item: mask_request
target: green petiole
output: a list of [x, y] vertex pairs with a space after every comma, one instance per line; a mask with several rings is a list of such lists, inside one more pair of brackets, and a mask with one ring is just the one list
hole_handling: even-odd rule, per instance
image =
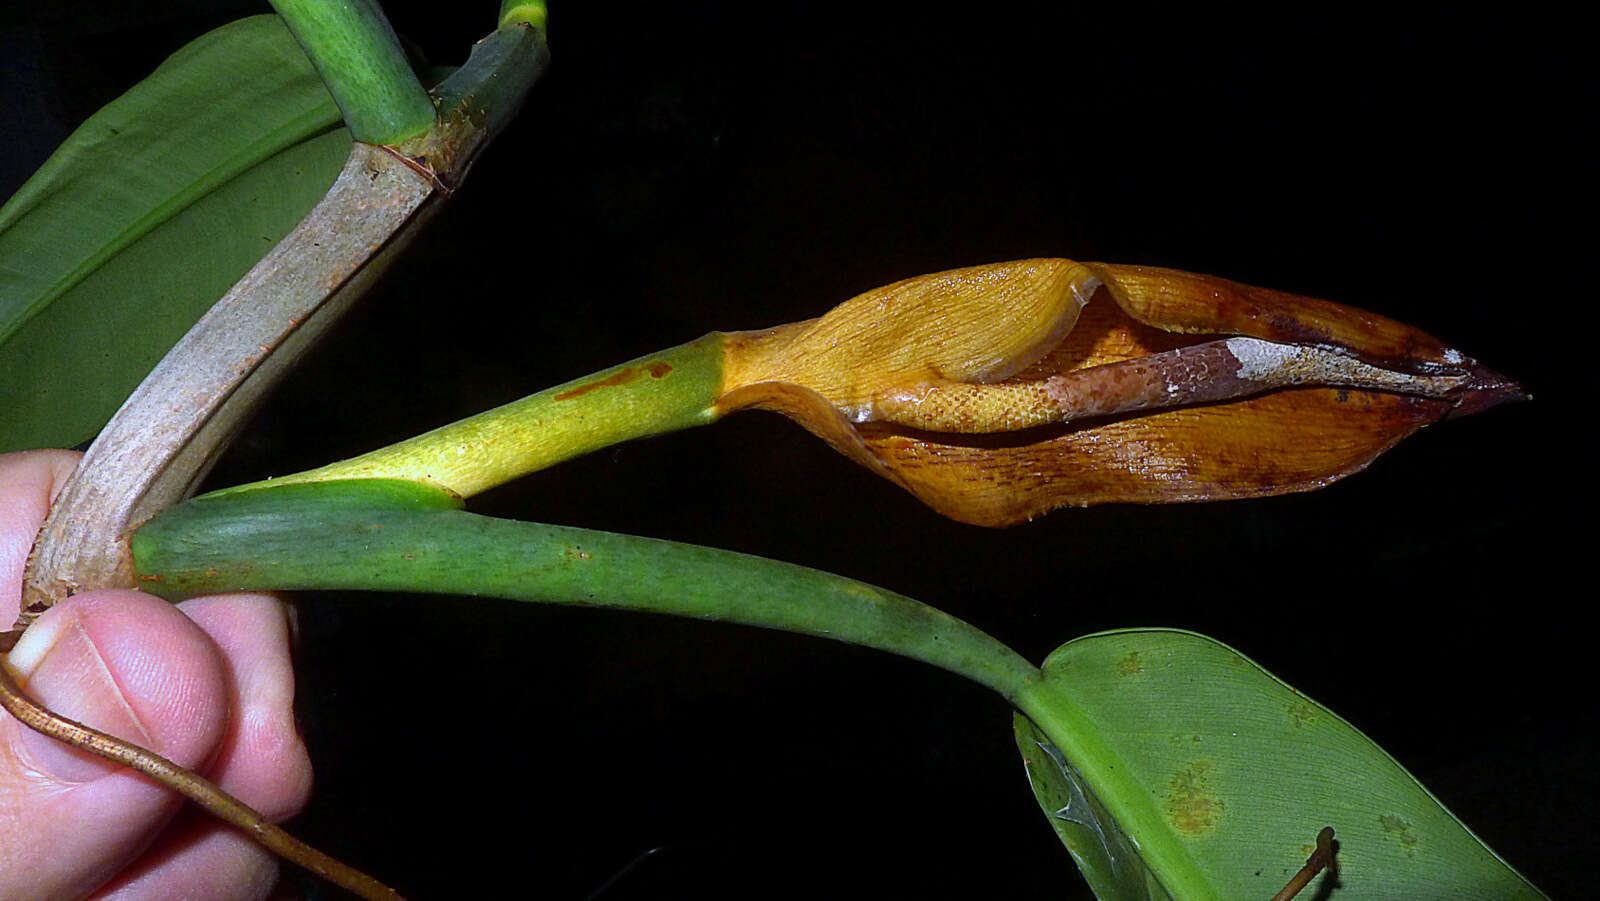
[[778, 561], [680, 543], [560, 526], [502, 520], [465, 512], [453, 495], [400, 480], [352, 480], [277, 486], [194, 499], [159, 515], [133, 535], [131, 544], [143, 589], [170, 598], [237, 590], [308, 589], [400, 591], [489, 596], [546, 603], [622, 608], [741, 623], [821, 636], [912, 657], [971, 678], [1012, 700], [1039, 677], [1039, 670], [1003, 644], [962, 621], [909, 598], [847, 578]]
[[395, 34], [375, 0], [345, 0], [336, 4], [323, 0], [272, 0], [273, 6], [312, 61], [330, 91], [356, 141], [381, 145], [395, 144], [428, 131], [435, 123], [435, 106], [411, 69]]
[[425, 592], [637, 610], [774, 628], [870, 647], [935, 665], [991, 688], [1029, 717], [1069, 759], [1118, 824], [1143, 840], [1140, 853], [1151, 870], [1177, 897], [1204, 899], [1214, 895], [1185, 849], [1170, 834], [1147, 790], [1134, 781], [1063, 688], [1007, 646], [971, 625], [913, 599], [847, 578], [782, 562], [686, 544], [560, 526], [508, 521], [467, 513], [455, 494], [403, 479], [358, 479], [274, 485], [207, 495], [168, 509], [137, 531], [130, 542], [142, 589], [173, 599], [236, 590], [315, 589]]

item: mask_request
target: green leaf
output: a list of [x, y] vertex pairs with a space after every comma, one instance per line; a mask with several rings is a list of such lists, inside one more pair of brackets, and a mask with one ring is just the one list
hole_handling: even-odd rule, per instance
[[[1341, 718], [1218, 641], [1183, 631], [1143, 629], [1101, 633], [1069, 642], [1050, 655], [1043, 670], [1095, 727], [1125, 774], [1143, 786], [1166, 823], [1161, 833], [1137, 835], [1138, 847], [1175, 844], [1192, 860], [1216, 897], [1266, 901], [1302, 867], [1322, 826], [1335, 828], [1340, 872], [1336, 899], [1450, 898], [1496, 900], [1545, 897], [1476, 837], [1388, 754]], [[1159, 889], [1145, 891], [1143, 867], [1125, 858], [1129, 839], [1116, 828], [1039, 730], [1019, 715], [1016, 728], [1018, 744], [1042, 807], [1100, 899], [1164, 898]], [[1315, 898], [1325, 874], [1305, 890], [1303, 898]]]
[[307, 59], [276, 15], [243, 19], [204, 35], [178, 51], [145, 80], [86, 120], [0, 211], [0, 451], [47, 446], [71, 446], [93, 436], [172, 343], [321, 199], [349, 153], [351, 138], [339, 125], [339, 112]]

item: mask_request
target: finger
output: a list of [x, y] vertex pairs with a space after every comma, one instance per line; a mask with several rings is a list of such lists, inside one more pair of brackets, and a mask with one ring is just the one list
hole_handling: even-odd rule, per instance
[[206, 899], [210, 901], [255, 901], [268, 897], [278, 879], [278, 860], [233, 828], [221, 825], [198, 808], [188, 808], [179, 813], [158, 844], [94, 896], [94, 901], [165, 901], [176, 898]]
[[209, 776], [224, 789], [276, 822], [298, 813], [309, 797], [312, 781], [311, 761], [294, 719], [294, 674], [289, 651], [288, 609], [278, 597], [256, 593], [196, 598], [179, 604], [179, 608], [207, 634], [220, 650], [232, 684], [234, 719]]
[[[150, 749], [185, 767], [204, 770], [220, 746], [228, 728], [229, 700], [226, 665], [208, 637], [178, 610], [157, 598], [127, 590], [87, 591], [52, 608], [29, 629], [6, 661], [29, 693], [50, 709]], [[72, 750], [5, 717], [0, 723], [0, 803], [13, 823], [0, 836], [0, 897], [13, 889], [4, 880], [26, 874], [26, 885], [18, 887], [31, 898], [81, 897], [105, 882], [143, 850], [181, 803], [178, 797], [142, 776]]]
[[[310, 786], [310, 765], [292, 718], [292, 677], [287, 650], [287, 626], [282, 603], [269, 596], [249, 595], [202, 599], [184, 605], [219, 642], [232, 685], [228, 693], [236, 712], [209, 775], [225, 789], [275, 819], [284, 819], [302, 807]], [[216, 824], [204, 815], [187, 812], [152, 847], [99, 894], [106, 897], [258, 897], [275, 881], [276, 861], [237, 831]], [[75, 452], [40, 451], [0, 456], [0, 574], [0, 615], [8, 623], [17, 610], [17, 586], [29, 546], [50, 502], [80, 458]], [[28, 893], [48, 889], [30, 879]], [[17, 830], [12, 838], [39, 837]], [[0, 861], [10, 856], [0, 841]], [[0, 877], [0, 896], [10, 894]], [[68, 766], [82, 761], [68, 754]], [[19, 868], [0, 866], [0, 871], [17, 872]], [[30, 646], [42, 643], [36, 635]], [[23, 814], [14, 807], [6, 813]]]
[[50, 503], [76, 465], [80, 455], [70, 451], [40, 450], [0, 455], [0, 631], [9, 628], [20, 609], [20, 595], [24, 567], [36, 535], [43, 522]]
[[[274, 820], [286, 819], [303, 807], [312, 783], [309, 757], [293, 722], [293, 675], [288, 652], [288, 623], [284, 604], [269, 594], [237, 594], [195, 599], [178, 606], [217, 643], [229, 672], [235, 714], [209, 777], [223, 789]], [[263, 898], [274, 883], [278, 869], [276, 859], [237, 830], [194, 811], [185, 811], [146, 854], [95, 897], [123, 901], [180, 897], [244, 899]]]

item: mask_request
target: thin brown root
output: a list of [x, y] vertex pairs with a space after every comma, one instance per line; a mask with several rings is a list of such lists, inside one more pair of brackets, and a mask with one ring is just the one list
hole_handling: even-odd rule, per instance
[[404, 901], [397, 892], [373, 878], [297, 840], [244, 803], [225, 792], [211, 782], [149, 750], [58, 715], [42, 707], [23, 692], [0, 657], [0, 706], [29, 728], [71, 746], [142, 773], [158, 783], [186, 797], [216, 817], [240, 829], [271, 852], [369, 901]]

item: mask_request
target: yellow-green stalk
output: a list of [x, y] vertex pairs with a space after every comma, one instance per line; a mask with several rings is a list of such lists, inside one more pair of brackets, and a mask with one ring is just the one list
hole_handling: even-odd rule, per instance
[[312, 470], [216, 492], [228, 494], [274, 485], [354, 479], [400, 479], [439, 488], [465, 498], [553, 464], [621, 442], [710, 423], [718, 417], [713, 407], [722, 389], [722, 338], [713, 333], [695, 341], [637, 359], [561, 385], [372, 452]]

